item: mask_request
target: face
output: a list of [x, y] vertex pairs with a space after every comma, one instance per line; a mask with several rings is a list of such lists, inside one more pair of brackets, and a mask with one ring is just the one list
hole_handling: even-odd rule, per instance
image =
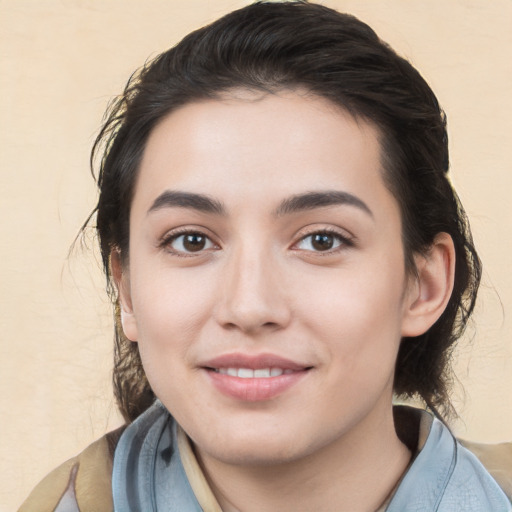
[[119, 278], [125, 335], [139, 344], [143, 364], [153, 390], [195, 443], [200, 453], [224, 462], [255, 464], [299, 459], [342, 442], [359, 430], [377, 428], [382, 418], [390, 416], [394, 366], [409, 304], [398, 204], [383, 182], [377, 131], [369, 124], [353, 118], [325, 100], [295, 92], [261, 96], [241, 95], [186, 105], [168, 116], [152, 131], [141, 164], [130, 215], [129, 261]]

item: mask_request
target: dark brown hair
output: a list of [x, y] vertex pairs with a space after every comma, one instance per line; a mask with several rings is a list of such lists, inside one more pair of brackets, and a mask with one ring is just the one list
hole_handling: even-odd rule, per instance
[[[259, 2], [233, 12], [215, 22], [188, 35], [179, 44], [152, 60], [130, 79], [123, 94], [110, 107], [106, 121], [95, 143], [91, 159], [101, 154], [97, 181], [101, 195], [96, 208], [98, 233], [105, 272], [111, 288], [110, 253], [118, 249], [124, 262], [128, 259], [129, 215], [138, 169], [148, 136], [159, 121], [180, 106], [198, 100], [214, 98], [234, 88], [245, 88], [269, 93], [301, 87], [343, 108], [354, 116], [370, 122], [379, 129], [385, 182], [401, 207], [403, 225], [403, 241], [408, 271], [414, 272], [413, 254], [426, 252], [439, 232], [448, 233], [454, 241], [456, 256], [455, 284], [449, 304], [440, 319], [423, 335], [402, 341], [396, 365], [394, 388], [397, 394], [405, 397], [420, 396], [432, 409], [447, 413], [451, 411], [449, 396], [451, 348], [463, 331], [474, 306], [481, 270], [464, 211], [447, 177], [449, 159], [445, 117], [432, 90], [413, 66], [380, 40], [371, 28], [354, 17], [323, 6], [300, 1], [277, 3]], [[153, 402], [154, 396], [144, 372], [136, 344], [127, 340], [116, 321], [114, 387], [120, 410], [128, 421], [133, 420]]]

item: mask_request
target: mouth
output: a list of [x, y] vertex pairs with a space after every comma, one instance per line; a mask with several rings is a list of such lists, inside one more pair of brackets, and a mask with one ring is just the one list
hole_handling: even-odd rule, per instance
[[255, 402], [273, 399], [289, 390], [309, 374], [313, 366], [300, 363], [269, 354], [251, 356], [240, 354], [227, 354], [206, 362], [201, 368], [205, 370], [210, 382], [216, 390], [233, 399], [246, 402]]
[[229, 367], [223, 367], [219, 368], [206, 368], [217, 373], [224, 375], [246, 379], [253, 378], [259, 379], [260, 378], [271, 378], [278, 377], [282, 375], [288, 375], [294, 373], [294, 370], [274, 367], [270, 367], [257, 369]]

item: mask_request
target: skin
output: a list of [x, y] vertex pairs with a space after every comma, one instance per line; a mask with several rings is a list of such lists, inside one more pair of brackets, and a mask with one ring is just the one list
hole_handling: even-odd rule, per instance
[[[401, 235], [402, 227], [398, 203], [383, 183], [378, 132], [371, 124], [358, 120], [323, 99], [295, 91], [269, 95], [237, 92], [220, 99], [186, 105], [166, 118], [151, 133], [140, 168], [131, 209], [129, 262], [123, 269], [119, 256], [113, 255], [113, 269], [120, 293], [123, 327], [128, 338], [138, 343], [144, 367], [153, 390], [193, 441], [196, 453], [223, 511], [242, 510], [375, 510], [387, 497], [406, 468], [411, 455], [395, 434], [391, 407], [395, 361], [401, 338], [421, 334], [439, 317], [449, 297], [453, 275], [453, 248], [449, 236], [440, 234], [428, 256], [416, 258], [418, 277], [406, 273]], [[267, 400], [247, 401], [221, 394], [204, 368], [205, 361], [234, 352], [252, 355], [267, 353], [287, 358], [309, 369], [291, 387]], [[337, 191], [357, 200], [284, 212], [282, 202], [303, 193]], [[223, 208], [222, 214], [157, 199], [168, 191], [207, 195]], [[207, 237], [204, 246], [183, 245], [183, 230]], [[325, 251], [312, 243], [315, 232], [333, 245]]]

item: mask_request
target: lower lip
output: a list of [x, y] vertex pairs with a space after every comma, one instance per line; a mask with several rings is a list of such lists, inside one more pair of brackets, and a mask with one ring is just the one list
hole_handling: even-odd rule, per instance
[[262, 378], [243, 378], [230, 376], [225, 374], [221, 374], [212, 370], [206, 370], [207, 374], [216, 388], [223, 394], [241, 401], [254, 402], [268, 400], [276, 397], [284, 392], [296, 384], [305, 377], [309, 370], [296, 371], [290, 374], [285, 374], [276, 377]]

